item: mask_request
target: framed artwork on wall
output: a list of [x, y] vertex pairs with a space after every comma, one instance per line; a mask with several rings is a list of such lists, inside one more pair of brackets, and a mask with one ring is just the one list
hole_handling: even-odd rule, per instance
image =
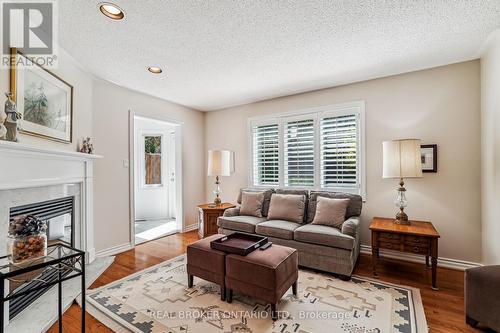
[[423, 172], [432, 173], [436, 173], [437, 171], [437, 144], [429, 144], [427, 145], [421, 145], [421, 154], [422, 170]]
[[15, 60], [16, 66], [12, 66], [10, 73], [10, 87], [17, 105], [17, 110], [21, 113], [22, 117], [20, 124], [20, 132], [26, 134], [66, 143], [72, 143], [73, 87], [69, 84], [51, 72], [35, 63], [28, 57], [13, 49], [12, 56]]

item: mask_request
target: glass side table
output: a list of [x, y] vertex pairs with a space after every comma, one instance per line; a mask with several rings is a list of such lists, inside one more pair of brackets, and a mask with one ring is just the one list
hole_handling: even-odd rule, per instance
[[[30, 261], [17, 264], [13, 264], [9, 262], [9, 256], [0, 256], [0, 333], [3, 333], [5, 328], [5, 310], [4, 303], [25, 295], [36, 293], [40, 295], [47, 291], [53, 286], [58, 285], [58, 318], [59, 332], [62, 333], [62, 282], [81, 276], [81, 332], [85, 332], [85, 252], [60, 243], [47, 246], [47, 255]], [[6, 280], [16, 284], [26, 282], [34, 282], [32, 283], [25, 283], [21, 286], [5, 294]], [[22, 276], [33, 272], [37, 272], [36, 277], [24, 278]], [[50, 279], [44, 278], [48, 276], [52, 277]]]

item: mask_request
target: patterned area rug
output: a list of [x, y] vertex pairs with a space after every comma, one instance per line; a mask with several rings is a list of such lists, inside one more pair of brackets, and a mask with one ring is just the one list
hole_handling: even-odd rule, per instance
[[342, 281], [327, 274], [321, 274], [305, 270], [299, 272], [298, 297], [293, 296], [290, 289], [279, 304], [279, 319], [273, 323], [270, 317], [270, 305], [235, 293], [232, 305], [221, 301], [218, 286], [196, 278], [194, 288], [188, 288], [185, 255], [178, 257], [99, 288], [88, 292], [89, 311], [99, 320], [116, 332], [163, 333], [262, 333], [266, 332], [281, 333], [306, 333], [329, 332], [364, 333], [419, 333], [428, 331], [419, 289], [395, 285], [355, 276], [348, 282]]

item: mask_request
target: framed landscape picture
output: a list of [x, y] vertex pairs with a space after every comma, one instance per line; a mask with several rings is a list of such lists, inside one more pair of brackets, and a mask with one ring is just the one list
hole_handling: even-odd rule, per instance
[[34, 63], [27, 57], [21, 53], [14, 51], [12, 55], [15, 59], [17, 65], [11, 69], [11, 90], [14, 94], [17, 105], [17, 110], [23, 115], [20, 124], [20, 132], [61, 142], [72, 143], [72, 123], [73, 87], [59, 77], [40, 66]]
[[437, 145], [435, 144], [431, 144], [427, 145], [421, 145], [421, 153], [422, 171], [425, 172], [429, 172], [436, 173], [437, 171]]

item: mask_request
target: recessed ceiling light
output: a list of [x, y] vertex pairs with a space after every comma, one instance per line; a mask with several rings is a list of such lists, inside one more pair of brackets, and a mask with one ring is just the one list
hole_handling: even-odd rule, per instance
[[103, 2], [99, 4], [99, 8], [102, 14], [114, 20], [119, 20], [123, 19], [125, 15], [124, 14], [123, 10], [118, 6], [112, 3], [107, 2]]
[[148, 71], [154, 74], [158, 74], [162, 73], [162, 69], [160, 67], [154, 66], [150, 66], [146, 69], [148, 69]]

